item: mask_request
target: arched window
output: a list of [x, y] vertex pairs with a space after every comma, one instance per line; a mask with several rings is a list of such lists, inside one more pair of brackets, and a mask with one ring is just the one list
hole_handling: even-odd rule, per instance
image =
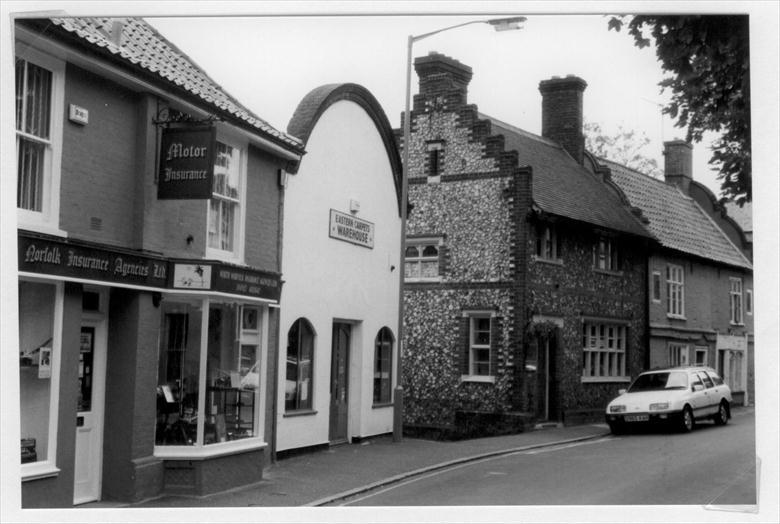
[[288, 341], [286, 357], [285, 406], [285, 411], [311, 409], [312, 405], [313, 350], [314, 346], [314, 331], [310, 323], [304, 318], [299, 318], [293, 324], [288, 333]]
[[374, 372], [373, 393], [373, 403], [389, 403], [392, 399], [391, 395], [392, 389], [392, 358], [393, 336], [391, 330], [384, 326], [377, 334], [375, 342]]

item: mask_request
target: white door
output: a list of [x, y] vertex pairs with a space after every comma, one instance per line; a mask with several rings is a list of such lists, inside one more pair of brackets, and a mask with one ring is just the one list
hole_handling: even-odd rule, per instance
[[74, 483], [74, 505], [100, 500], [101, 486], [103, 428], [105, 389], [106, 355], [106, 330], [105, 321], [85, 321], [81, 328], [78, 380], [79, 381], [78, 396]]

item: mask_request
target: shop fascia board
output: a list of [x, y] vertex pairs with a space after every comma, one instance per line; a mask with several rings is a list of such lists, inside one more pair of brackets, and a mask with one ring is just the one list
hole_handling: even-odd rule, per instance
[[[18, 26], [15, 29], [15, 38], [25, 44], [44, 53], [48, 53], [64, 61], [74, 64], [81, 68], [102, 76], [134, 91], [145, 91], [170, 101], [183, 110], [199, 118], [205, 118], [212, 114], [195, 105], [164, 89], [142, 80], [116, 67], [98, 60], [72, 48], [26, 29]], [[302, 155], [294, 153], [241, 127], [228, 123], [222, 123], [234, 132], [246, 137], [250, 143], [268, 152], [273, 153], [285, 159], [297, 162], [301, 160]]]

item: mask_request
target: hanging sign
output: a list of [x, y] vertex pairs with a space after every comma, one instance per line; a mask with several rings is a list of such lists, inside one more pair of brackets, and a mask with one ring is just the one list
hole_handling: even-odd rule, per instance
[[212, 184], [216, 144], [216, 129], [212, 127], [164, 128], [162, 132], [158, 178], [158, 199], [210, 199], [212, 194]]
[[330, 230], [329, 237], [373, 249], [374, 244], [374, 224], [370, 222], [360, 219], [349, 214], [330, 209]]

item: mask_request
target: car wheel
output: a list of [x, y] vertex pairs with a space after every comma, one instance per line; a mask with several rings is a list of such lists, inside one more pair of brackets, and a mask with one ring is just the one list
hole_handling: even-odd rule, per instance
[[722, 401], [719, 406], [718, 410], [714, 418], [715, 425], [723, 425], [727, 424], [729, 417], [729, 411], [727, 402]]
[[681, 415], [680, 422], [680, 428], [682, 432], [692, 432], [694, 425], [694, 419], [692, 411], [690, 407], [686, 406], [683, 410]]

